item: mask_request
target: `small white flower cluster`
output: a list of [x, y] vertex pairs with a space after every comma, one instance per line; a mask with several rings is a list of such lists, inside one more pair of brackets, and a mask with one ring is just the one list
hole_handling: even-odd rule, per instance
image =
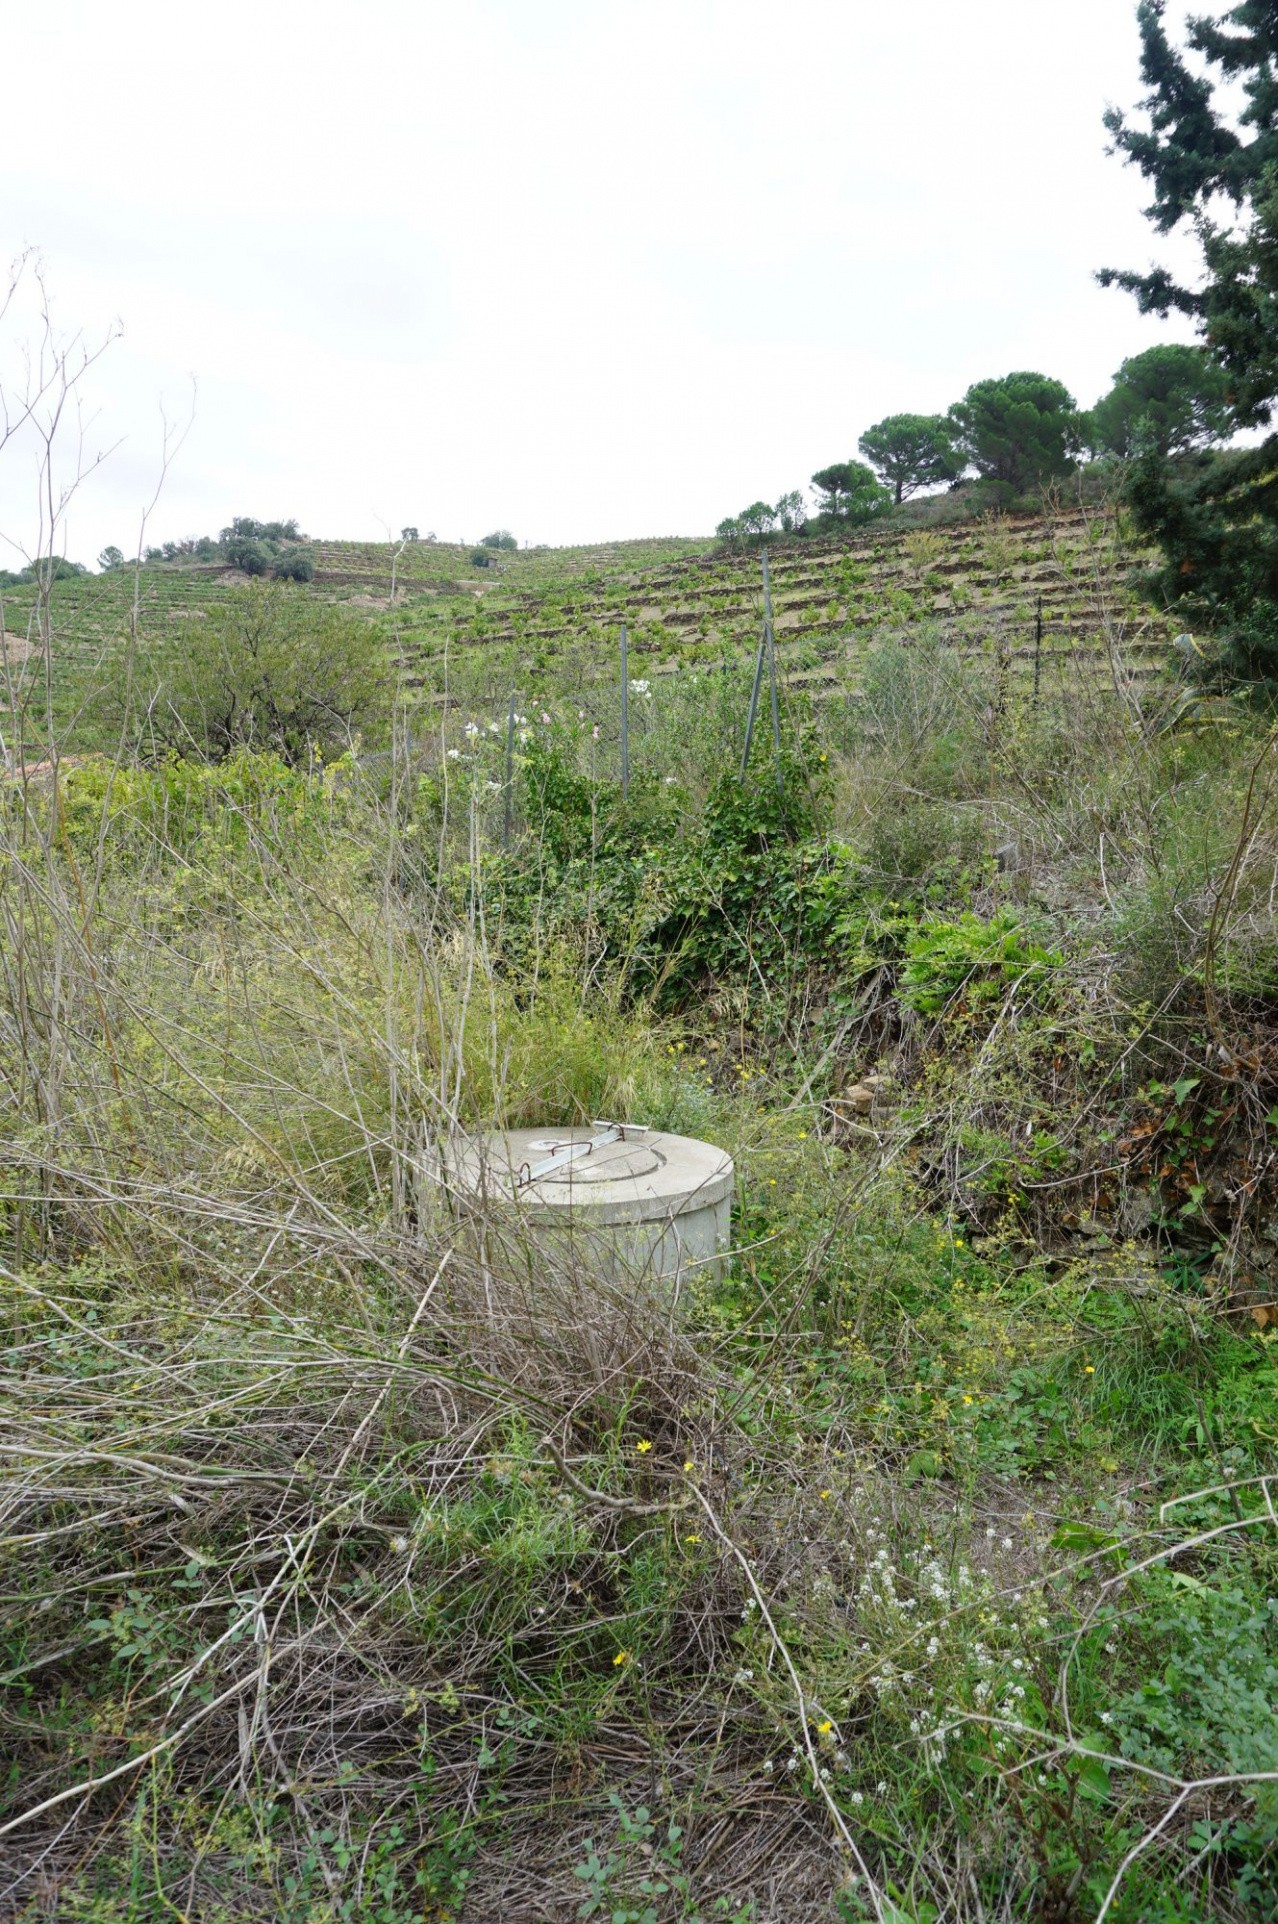
[[652, 700], [650, 681], [644, 677], [640, 679], [630, 679], [629, 686], [631, 694], [647, 701]]

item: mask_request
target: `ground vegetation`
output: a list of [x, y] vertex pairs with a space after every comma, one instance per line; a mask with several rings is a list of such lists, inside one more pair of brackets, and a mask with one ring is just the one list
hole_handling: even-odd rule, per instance
[[[415, 710], [387, 702], [378, 753], [316, 733], [143, 746], [15, 776], [4, 785], [0, 1230], [7, 1316], [2, 1861], [10, 1909], [108, 1923], [166, 1917], [684, 1920], [1250, 1919], [1274, 1914], [1272, 1547], [1274, 1084], [1273, 741], [1245, 705], [1194, 713], [1171, 680], [1136, 676], [1109, 522], [967, 524], [991, 584], [1031, 564], [1091, 607], [1094, 643], [1018, 664], [924, 622], [866, 630], [853, 683], [783, 682], [780, 778], [766, 729], [740, 771], [751, 662], [744, 650], [633, 659], [629, 792], [623, 796], [611, 636], [530, 667], [482, 642], [426, 672]], [[723, 1142], [739, 1166], [732, 1265], [690, 1289], [678, 1319], [497, 1220], [482, 1258], [439, 1170], [456, 1132], [495, 1122], [556, 1124], [615, 1113]], [[180, 637], [235, 659], [246, 612], [303, 652], [329, 617], [317, 586], [229, 588]], [[901, 534], [874, 592], [933, 574], [956, 553], [926, 525]], [[342, 661], [399, 621], [395, 605], [345, 611]], [[141, 714], [156, 708], [142, 650], [110, 656]], [[569, 563], [547, 587], [570, 636], [580, 580]], [[831, 545], [827, 566], [870, 566], [869, 552]]]

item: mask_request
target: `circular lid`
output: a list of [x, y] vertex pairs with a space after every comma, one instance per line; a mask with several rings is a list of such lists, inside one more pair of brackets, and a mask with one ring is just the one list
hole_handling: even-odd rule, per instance
[[734, 1187], [732, 1159], [714, 1145], [664, 1132], [636, 1130], [612, 1136], [603, 1125], [585, 1125], [557, 1131], [546, 1128], [493, 1132], [458, 1144], [449, 1159], [454, 1187], [463, 1194], [491, 1201], [512, 1201], [535, 1214], [550, 1217], [567, 1208], [583, 1212], [595, 1221], [631, 1221], [675, 1215], [719, 1203]]

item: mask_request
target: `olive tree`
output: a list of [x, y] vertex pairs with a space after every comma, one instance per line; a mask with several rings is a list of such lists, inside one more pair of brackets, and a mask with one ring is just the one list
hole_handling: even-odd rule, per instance
[[290, 762], [302, 761], [313, 748], [345, 750], [360, 732], [376, 727], [389, 713], [391, 674], [375, 630], [347, 610], [318, 604], [298, 591], [255, 582], [209, 611], [208, 619], [167, 645], [156, 661], [146, 701], [145, 735], [152, 745], [221, 759], [243, 747], [271, 750]]

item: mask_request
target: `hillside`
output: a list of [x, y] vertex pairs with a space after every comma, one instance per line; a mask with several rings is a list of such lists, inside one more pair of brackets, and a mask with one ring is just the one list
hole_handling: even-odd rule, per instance
[[[780, 670], [787, 683], [816, 692], [856, 692], [866, 649], [877, 640], [922, 638], [974, 661], [987, 660], [1017, 680], [1036, 675], [1048, 683], [1112, 678], [1116, 657], [1133, 683], [1159, 673], [1173, 628], [1141, 601], [1136, 584], [1142, 558], [1125, 544], [1110, 512], [1074, 506], [1032, 516], [999, 516], [927, 526], [886, 526], [839, 537], [780, 540], [769, 550]], [[314, 580], [290, 591], [357, 609], [400, 657], [406, 687], [427, 701], [442, 697], [445, 675], [474, 699], [489, 701], [570, 657], [573, 686], [613, 673], [619, 623], [627, 622], [633, 654], [650, 671], [665, 673], [753, 650], [762, 620], [759, 556], [702, 541], [673, 539], [500, 552], [481, 571], [467, 548], [424, 542], [397, 545], [316, 541]], [[98, 746], [94, 690], [115, 675], [121, 645], [135, 631], [142, 651], [168, 638], [234, 593], [241, 579], [219, 564], [145, 566], [135, 578], [130, 569], [58, 582], [53, 592], [54, 714], [67, 746]], [[12, 660], [25, 651], [35, 591], [7, 590], [2, 603]]]

